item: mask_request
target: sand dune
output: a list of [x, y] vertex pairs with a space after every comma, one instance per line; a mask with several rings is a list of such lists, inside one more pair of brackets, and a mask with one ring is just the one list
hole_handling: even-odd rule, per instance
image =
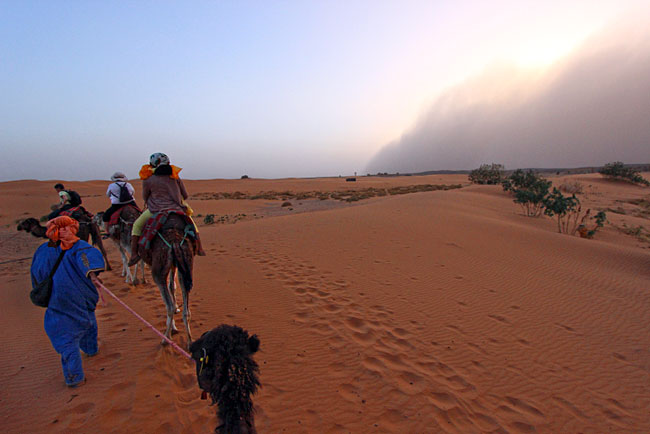
[[[259, 432], [455, 432], [650, 432], [650, 249], [650, 244], [616, 229], [650, 225], [636, 200], [650, 197], [650, 189], [603, 180], [595, 174], [552, 178], [556, 184], [576, 180], [584, 184], [583, 205], [597, 209], [619, 209], [620, 214], [608, 212], [609, 223], [592, 241], [557, 233], [554, 220], [527, 218], [499, 187], [465, 185], [463, 189], [378, 197], [353, 203], [327, 202], [316, 211], [295, 201], [293, 210], [281, 207], [282, 200], [192, 200], [197, 214], [255, 214], [258, 218], [200, 227], [209, 256], [195, 258], [195, 287], [191, 295], [192, 325], [195, 336], [221, 323], [237, 324], [260, 336], [261, 350], [255, 357], [260, 365], [262, 388], [255, 399]], [[192, 365], [168, 348], [162, 348], [156, 336], [114, 302], [97, 310], [100, 333], [100, 354], [84, 361], [88, 384], [72, 391], [63, 385], [58, 358], [42, 329], [43, 310], [29, 304], [29, 259], [39, 241], [15, 230], [15, 220], [28, 215], [42, 216], [56, 198], [50, 182], [20, 181], [0, 184], [0, 200], [6, 204], [0, 216], [0, 281], [5, 301], [1, 317], [0, 417], [4, 432], [211, 432], [217, 424], [214, 408], [201, 401]], [[421, 177], [361, 178], [354, 184], [341, 179], [186, 181], [189, 192], [329, 191], [424, 184], [467, 184], [464, 175], [438, 175]], [[164, 308], [157, 289], [151, 282], [130, 288], [115, 271], [104, 275], [105, 285], [161, 330], [164, 325]], [[95, 212], [107, 207], [104, 182], [65, 183], [85, 196], [84, 203]], [[118, 265], [117, 249], [109, 245], [111, 263]], [[173, 338], [184, 344], [182, 333]]]

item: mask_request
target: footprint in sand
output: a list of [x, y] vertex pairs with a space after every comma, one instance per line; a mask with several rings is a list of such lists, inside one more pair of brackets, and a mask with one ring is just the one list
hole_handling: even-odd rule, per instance
[[580, 418], [584, 420], [588, 419], [586, 415], [578, 408], [572, 403], [569, 401], [561, 397], [555, 396], [552, 398], [559, 403], [571, 413], [575, 416]]
[[501, 323], [504, 324], [510, 325], [510, 323], [505, 317], [498, 315], [488, 314], [487, 316], [492, 319]]
[[614, 358], [622, 362], [627, 362], [627, 358], [623, 355], [619, 353], [615, 352], [613, 352], [612, 355]]
[[556, 326], [567, 331], [571, 333], [577, 333], [574, 328], [559, 323], [555, 323]]
[[519, 398], [508, 396], [506, 396], [506, 399], [509, 403], [513, 407], [523, 413], [533, 418], [543, 421], [544, 419], [544, 414], [533, 405]]
[[364, 320], [361, 319], [353, 316], [350, 316], [344, 320], [344, 322], [348, 327], [354, 331], [359, 332], [366, 332], [367, 328]]

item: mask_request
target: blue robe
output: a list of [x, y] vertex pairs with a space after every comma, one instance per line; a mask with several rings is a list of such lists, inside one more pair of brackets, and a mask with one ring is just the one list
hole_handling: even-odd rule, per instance
[[[60, 353], [65, 381], [70, 386], [78, 384], [84, 380], [80, 350], [89, 355], [93, 355], [98, 352], [97, 335], [97, 324], [94, 311], [99, 298], [97, 290], [89, 277], [90, 271], [99, 272], [104, 270], [104, 261], [100, 252], [85, 241], [79, 240], [66, 252], [53, 278], [52, 294], [44, 318], [44, 328], [55, 350]], [[32, 259], [31, 271], [32, 283], [39, 282], [47, 278], [61, 251], [60, 247], [49, 247], [46, 242], [38, 248]]]

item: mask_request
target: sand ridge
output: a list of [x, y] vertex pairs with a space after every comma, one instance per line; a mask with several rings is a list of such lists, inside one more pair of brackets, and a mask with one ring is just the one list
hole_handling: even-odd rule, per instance
[[[195, 259], [195, 287], [191, 296], [193, 333], [197, 335], [221, 323], [237, 324], [260, 336], [262, 349], [255, 357], [260, 365], [262, 388], [255, 399], [259, 432], [645, 432], [650, 430], [650, 332], [647, 327], [650, 310], [650, 256], [647, 244], [608, 225], [592, 241], [558, 234], [551, 218], [526, 218], [498, 186], [466, 186], [462, 189], [376, 198], [339, 208], [249, 220], [231, 224], [200, 227], [209, 256]], [[100, 354], [84, 361], [89, 383], [71, 391], [63, 386], [58, 358], [42, 330], [42, 310], [32, 307], [27, 297], [29, 261], [0, 265], [0, 281], [6, 295], [2, 318], [2, 360], [0, 417], [7, 432], [84, 432], [90, 429], [111, 432], [210, 432], [217, 423], [213, 409], [200, 399], [192, 365], [158, 343], [159, 339], [115, 303], [99, 308]], [[347, 189], [350, 183], [333, 178], [322, 180], [243, 180], [187, 181], [189, 193], [205, 191], [283, 190], [301, 191]], [[0, 197], [19, 204], [12, 213], [2, 210], [2, 240], [14, 235], [13, 221], [26, 212], [37, 213], [53, 196], [49, 182], [0, 183]], [[618, 201], [648, 197], [648, 189], [605, 181], [591, 174], [554, 178], [555, 183], [576, 179], [585, 185], [584, 204], [593, 207], [614, 207]], [[161, 330], [164, 325], [164, 308], [153, 283], [129, 287], [116, 272], [104, 275], [106, 285]], [[192, 201], [197, 213], [233, 213], [280, 206], [279, 202], [233, 201]], [[466, 182], [457, 175], [437, 175], [416, 181], [407, 178], [358, 178], [359, 189], [376, 182], [385, 186]], [[74, 185], [94, 212], [106, 207], [105, 182], [96, 181]], [[3, 255], [12, 246], [11, 257], [30, 256], [38, 243], [21, 233], [23, 244], [1, 244]], [[617, 224], [637, 225], [648, 221], [631, 213], [607, 216]], [[108, 252], [114, 265], [118, 263], [117, 250], [111, 245]], [[183, 345], [183, 333], [173, 336]]]

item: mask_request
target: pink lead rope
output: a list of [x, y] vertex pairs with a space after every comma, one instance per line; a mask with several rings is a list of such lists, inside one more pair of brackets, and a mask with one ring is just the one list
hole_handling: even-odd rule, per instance
[[[154, 327], [137, 313], [133, 310], [116, 296], [107, 288], [102, 284], [98, 282], [96, 285], [117, 301], [120, 304], [128, 311], [141, 321], [173, 347], [177, 351], [188, 359], [193, 360], [190, 354], [188, 353]], [[102, 301], [105, 306], [105, 303], [102, 296]]]

